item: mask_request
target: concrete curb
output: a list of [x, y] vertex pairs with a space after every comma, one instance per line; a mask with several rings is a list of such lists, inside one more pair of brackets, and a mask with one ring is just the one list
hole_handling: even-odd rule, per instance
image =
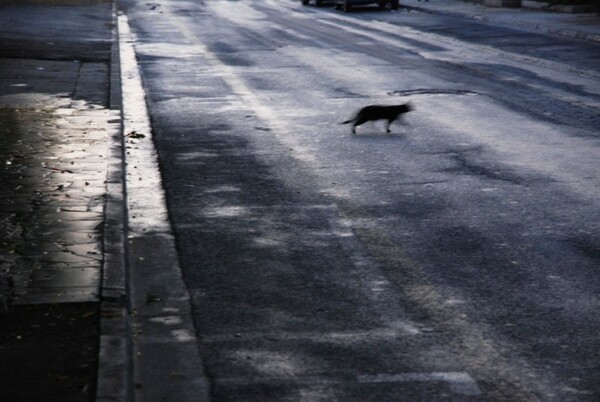
[[209, 401], [209, 384], [200, 355], [197, 335], [193, 323], [190, 296], [183, 279], [171, 224], [169, 218], [157, 154], [152, 137], [153, 134], [139, 65], [134, 47], [135, 35], [130, 29], [127, 14], [118, 14], [123, 109], [122, 114], [123, 130], [126, 149], [124, 165], [126, 196], [126, 238], [125, 253], [128, 276], [128, 300], [131, 313], [128, 330], [131, 367], [132, 400], [147, 402], [174, 400], [181, 402]]
[[542, 23], [536, 22], [514, 21], [509, 22], [500, 20], [496, 18], [487, 16], [483, 16], [479, 14], [471, 14], [459, 11], [443, 10], [421, 6], [415, 6], [403, 5], [401, 6], [407, 9], [428, 13], [441, 15], [445, 15], [468, 18], [486, 23], [492, 23], [500, 25], [531, 30], [536, 30], [544, 33], [571, 38], [585, 40], [600, 43], [600, 34], [595, 34], [587, 33], [573, 29], [556, 28]]
[[[110, 107], [119, 126], [110, 136], [109, 151], [109, 169], [107, 181], [107, 200], [105, 214], [104, 260], [101, 290], [101, 319], [98, 374], [96, 402], [166, 401], [171, 400], [196, 402], [209, 400], [209, 384], [203, 369], [192, 319], [190, 297], [182, 278], [173, 234], [165, 211], [160, 210], [162, 204], [151, 197], [152, 206], [142, 203], [151, 194], [161, 193], [162, 182], [136, 175], [141, 171], [135, 168], [145, 166], [144, 172], [151, 167], [150, 154], [154, 152], [151, 137], [151, 126], [140, 128], [145, 120], [131, 114], [131, 105], [141, 100], [132, 95], [131, 63], [127, 64], [127, 46], [121, 44], [122, 36], [129, 36], [127, 23], [122, 24], [117, 4], [118, 0], [113, 1], [113, 39], [111, 55], [111, 82]], [[147, 225], [138, 222], [143, 216], [151, 216], [153, 221], [161, 222], [160, 228], [153, 227], [146, 232]], [[141, 141], [124, 133], [136, 132], [133, 128], [147, 140]], [[160, 215], [164, 220], [155, 218]]]
[[128, 303], [128, 284], [126, 267], [125, 232], [126, 212], [125, 208], [124, 147], [123, 136], [121, 82], [117, 14], [117, 0], [113, 0], [112, 19], [113, 28], [112, 39], [110, 76], [110, 109], [117, 127], [109, 136], [109, 166], [107, 178], [107, 197], [105, 209], [104, 244], [104, 259], [101, 288], [101, 310], [99, 356], [96, 401], [124, 402], [133, 400], [131, 386], [131, 343], [129, 336], [131, 324]]

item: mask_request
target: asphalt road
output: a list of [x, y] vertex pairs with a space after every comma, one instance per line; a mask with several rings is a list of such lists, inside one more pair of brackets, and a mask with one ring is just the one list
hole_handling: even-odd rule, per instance
[[[167, 201], [186, 282], [192, 295], [194, 319], [214, 401], [483, 401], [591, 401], [600, 399], [600, 207], [600, 62], [600, 46], [476, 23], [471, 20], [409, 12], [360, 11], [348, 15], [329, 8], [302, 7], [299, 1], [197, 1], [169, 2], [126, 1], [123, 5], [134, 31]], [[409, 103], [415, 108], [386, 135], [382, 122], [364, 124], [353, 136], [348, 125], [339, 125], [363, 105]]]

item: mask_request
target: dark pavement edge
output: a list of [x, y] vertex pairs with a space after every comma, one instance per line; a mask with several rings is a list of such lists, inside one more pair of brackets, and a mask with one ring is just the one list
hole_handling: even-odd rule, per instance
[[109, 155], [109, 163], [107, 179], [107, 196], [105, 210], [104, 243], [104, 259], [101, 282], [101, 306], [100, 333], [96, 401], [102, 402], [115, 401], [133, 401], [132, 383], [131, 340], [129, 335], [131, 331], [130, 314], [128, 306], [128, 284], [126, 266], [126, 233], [125, 228], [126, 216], [124, 163], [124, 149], [119, 44], [119, 37], [117, 19], [117, 0], [113, 0], [112, 9], [112, 37], [110, 79], [110, 110], [119, 121], [119, 131], [110, 134]]
[[[468, 18], [480, 22], [494, 24], [522, 29], [533, 30], [543, 33], [565, 37], [573, 39], [579, 39], [594, 42], [600, 44], [600, 35], [577, 30], [574, 26], [567, 29], [561, 27], [557, 28], [545, 23], [534, 21], [528, 22], [516, 20], [512, 21], [500, 20], [491, 16], [486, 16], [479, 13], [470, 13], [458, 10], [454, 11], [439, 9], [424, 4], [419, 6], [409, 5], [402, 5], [405, 9], [434, 14]], [[519, 9], [515, 9], [515, 12], [519, 12]]]

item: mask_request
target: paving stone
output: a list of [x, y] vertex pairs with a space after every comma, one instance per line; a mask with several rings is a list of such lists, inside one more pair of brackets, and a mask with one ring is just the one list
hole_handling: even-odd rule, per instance
[[[6, 234], [1, 248], [12, 254], [12, 258], [3, 258], [0, 282], [14, 283], [12, 300], [18, 304], [55, 302], [80, 302], [97, 301], [102, 257], [102, 234], [103, 210], [107, 192], [108, 152], [107, 143], [109, 130], [114, 127], [114, 117], [106, 110], [90, 110], [86, 102], [74, 101], [67, 109], [60, 98], [52, 100], [56, 107], [41, 109], [37, 103], [38, 97], [33, 97], [29, 106], [21, 97], [18, 108], [0, 108], [0, 154], [0, 206], [11, 214], [1, 214], [0, 227]], [[56, 62], [42, 66], [43, 70], [31, 70], [37, 63], [26, 61], [26, 72], [18, 79], [35, 87], [38, 75], [48, 67], [59, 71], [61, 64]], [[97, 72], [107, 70], [96, 65]], [[91, 84], [86, 90], [92, 91], [95, 86]], [[32, 90], [28, 87], [16, 87], [22, 90]], [[65, 84], [59, 81], [53, 83], [59, 86]], [[0, 91], [0, 99], [6, 100]]]

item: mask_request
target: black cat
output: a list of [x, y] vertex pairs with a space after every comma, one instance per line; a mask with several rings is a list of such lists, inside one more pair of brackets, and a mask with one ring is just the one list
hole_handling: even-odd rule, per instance
[[399, 117], [403, 114], [413, 110], [411, 105], [407, 103], [407, 104], [389, 106], [377, 105], [373, 105], [367, 106], [359, 110], [353, 118], [340, 124], [344, 124], [353, 123], [352, 133], [356, 134], [356, 127], [368, 121], [383, 120], [387, 120], [386, 132], [390, 133], [390, 125]]

